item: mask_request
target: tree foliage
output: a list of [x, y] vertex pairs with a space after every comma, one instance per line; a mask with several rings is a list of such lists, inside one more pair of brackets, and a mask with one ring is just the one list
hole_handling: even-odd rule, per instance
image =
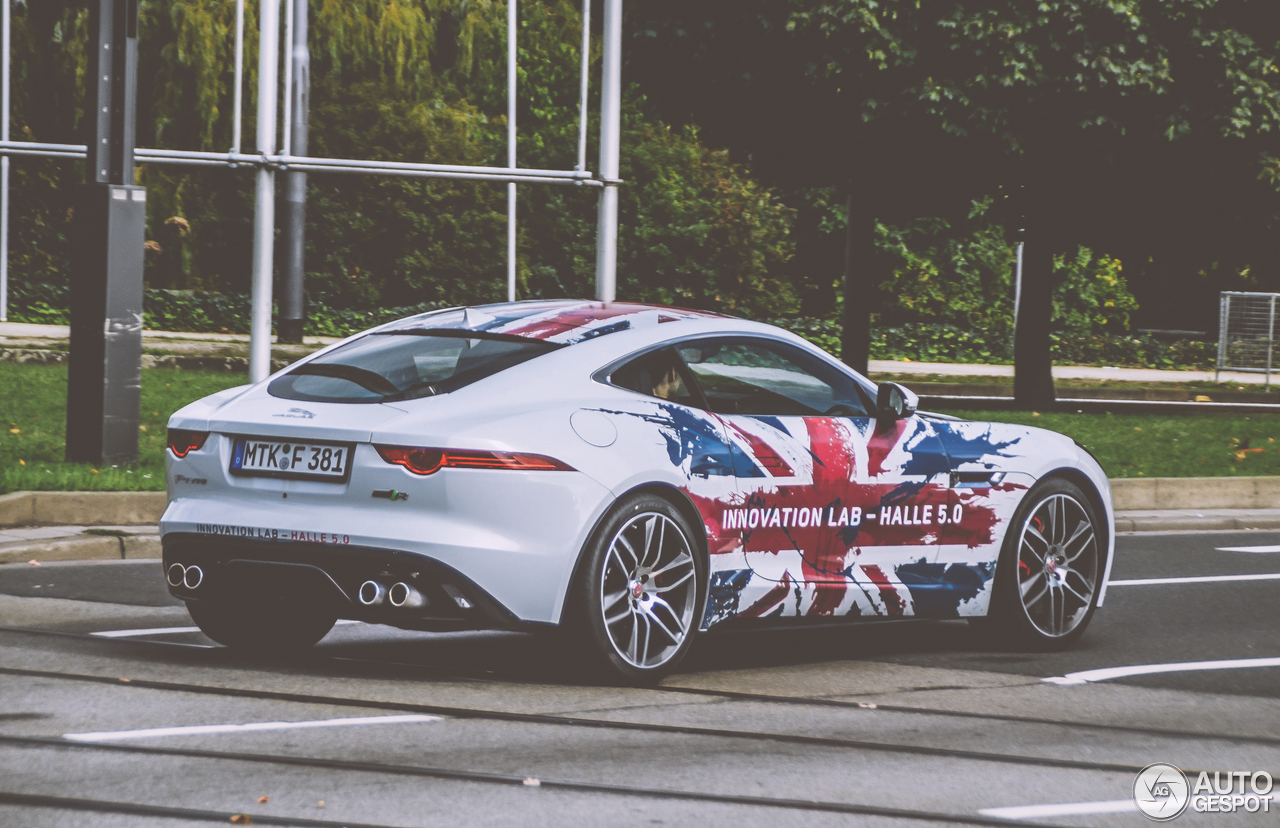
[[[945, 216], [954, 224], [963, 220], [972, 200], [994, 195], [1000, 185], [1032, 180], [1043, 207], [1035, 246], [1062, 254], [1080, 243], [1123, 260], [1149, 326], [1212, 328], [1215, 291], [1252, 284], [1280, 290], [1280, 255], [1269, 237], [1280, 220], [1274, 160], [1280, 123], [1280, 41], [1271, 0], [708, 0], [698, 4], [653, 0], [631, 10], [628, 72], [645, 88], [651, 112], [672, 122], [697, 121], [710, 141], [727, 145], [805, 214], [802, 188], [845, 185], [882, 221], [901, 226], [923, 216]], [[832, 260], [830, 253], [805, 248], [824, 239], [801, 225], [796, 259]], [[800, 285], [802, 296], [825, 293]]]

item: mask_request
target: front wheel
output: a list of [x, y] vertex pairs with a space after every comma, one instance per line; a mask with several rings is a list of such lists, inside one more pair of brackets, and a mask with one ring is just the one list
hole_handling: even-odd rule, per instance
[[639, 494], [622, 499], [610, 512], [586, 547], [583, 570], [575, 586], [576, 617], [569, 621], [581, 626], [591, 658], [613, 678], [634, 684], [651, 684], [671, 672], [689, 651], [701, 607], [706, 568], [688, 521], [669, 501], [655, 495]]
[[1098, 520], [1090, 501], [1076, 485], [1055, 477], [1034, 488], [1018, 511], [1006, 537], [997, 571], [989, 619], [981, 626], [1015, 644], [1038, 650], [1062, 649], [1082, 635], [1095, 609], [1105, 559], [1097, 532]]
[[336, 615], [303, 605], [285, 604], [268, 607], [253, 603], [203, 600], [186, 602], [189, 614], [204, 634], [213, 640], [228, 647], [255, 652], [281, 653], [306, 649], [314, 645], [326, 635], [336, 622]]

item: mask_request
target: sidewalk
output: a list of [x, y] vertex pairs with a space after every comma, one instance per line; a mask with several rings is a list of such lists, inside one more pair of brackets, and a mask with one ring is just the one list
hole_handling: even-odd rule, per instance
[[[6, 322], [0, 324], [0, 339], [28, 339], [67, 340], [70, 336], [70, 328], [65, 326]], [[143, 340], [171, 340], [228, 343], [249, 343], [250, 335], [226, 333], [143, 331]], [[303, 340], [304, 344], [318, 346], [327, 345], [341, 340], [339, 338], [306, 336]], [[272, 343], [276, 342], [276, 337], [272, 336]]]
[[[1137, 382], [1215, 382], [1214, 371], [1146, 369], [1084, 366], [1056, 365], [1051, 369], [1054, 379], [1077, 379]], [[1014, 377], [1013, 365], [999, 365], [956, 363], [931, 363], [881, 360], [869, 360], [869, 374], [926, 375], [993, 377]], [[1267, 381], [1264, 374], [1222, 371], [1217, 382], [1261, 385]], [[1276, 370], [1276, 382], [1280, 382], [1280, 370]]]
[[0, 564], [74, 560], [110, 560], [119, 559], [160, 558], [161, 550], [158, 525], [134, 525], [130, 526], [46, 526], [15, 528], [0, 528]]
[[[187, 355], [228, 356], [246, 356], [250, 337], [246, 334], [143, 331], [143, 346], [145, 350]], [[1109, 380], [1131, 382], [1214, 382], [1214, 371], [1184, 371], [1059, 365], [1052, 368], [1054, 379]], [[1013, 377], [1013, 365], [953, 363], [929, 363], [904, 361], [870, 360], [869, 374], [968, 376], [977, 377]], [[69, 327], [20, 323], [0, 323], [0, 349], [54, 347], [60, 349], [69, 337]], [[297, 359], [317, 348], [337, 342], [339, 338], [307, 336], [302, 345], [275, 345], [281, 354]], [[1265, 375], [1223, 371], [1218, 382], [1261, 386], [1267, 381]]]

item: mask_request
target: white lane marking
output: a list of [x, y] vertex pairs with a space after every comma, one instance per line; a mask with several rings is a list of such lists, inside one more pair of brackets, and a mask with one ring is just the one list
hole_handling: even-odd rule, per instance
[[1176, 672], [1273, 667], [1280, 666], [1280, 658], [1252, 658], [1209, 661], [1138, 665], [1108, 668], [1069, 673], [1064, 676], [1043, 678], [1044, 682], [1062, 685], [1082, 684], [1132, 676]]
[[1252, 546], [1230, 547], [1216, 548], [1217, 551], [1260, 553], [1273, 553], [1280, 552], [1280, 545], [1271, 545], [1269, 546]]
[[978, 812], [982, 815], [1014, 820], [1030, 818], [1127, 812], [1139, 810], [1131, 797], [1131, 799], [1075, 803], [1025, 806], [1017, 806], [983, 809]]
[[1182, 577], [1151, 579], [1112, 580], [1108, 586], [1153, 585], [1247, 581], [1280, 580], [1280, 573], [1263, 573], [1257, 574]]
[[198, 632], [200, 628], [193, 626], [187, 627], [174, 627], [107, 631], [93, 632], [89, 635], [108, 638], [118, 638], [149, 635], [163, 635]]
[[418, 723], [443, 720], [441, 716], [415, 714], [342, 718], [325, 720], [294, 722], [266, 722], [243, 724], [229, 724], [169, 727], [110, 732], [63, 733], [63, 739], [82, 742], [112, 741], [124, 739], [267, 731], [369, 725]]
[[[199, 627], [195, 626], [182, 627], [152, 628], [91, 632], [90, 635], [108, 638], [119, 638], [152, 635], [166, 635], [199, 632]], [[363, 623], [357, 620], [345, 619], [339, 619], [334, 625], [346, 625]]]

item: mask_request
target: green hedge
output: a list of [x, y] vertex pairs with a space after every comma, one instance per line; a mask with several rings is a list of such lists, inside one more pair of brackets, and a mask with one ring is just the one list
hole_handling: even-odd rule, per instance
[[[1163, 341], [1147, 336], [1054, 332], [1050, 335], [1053, 360], [1063, 364], [1089, 364], [1131, 367], [1212, 369], [1216, 353], [1216, 343], [1191, 340]], [[982, 332], [941, 324], [883, 327], [873, 330], [871, 352], [872, 359], [1004, 364], [1013, 362], [1012, 339], [1006, 335], [988, 336]], [[200, 293], [184, 291], [146, 290], [144, 305], [144, 326], [149, 330], [249, 333], [250, 303], [248, 295]], [[305, 331], [307, 335], [344, 336], [395, 319], [435, 309], [441, 304], [428, 302], [415, 305], [385, 308], [335, 308], [319, 303], [309, 303]], [[40, 286], [13, 291], [10, 306], [11, 321], [68, 325], [68, 290], [60, 287]], [[840, 324], [836, 320], [806, 317], [764, 319], [810, 340], [834, 355], [840, 353]]]
[[[1217, 350], [1217, 343], [1186, 339], [1167, 342], [1146, 335], [1082, 334], [1053, 331], [1050, 335], [1052, 359], [1057, 363], [1169, 369], [1213, 369]], [[914, 325], [873, 329], [870, 349], [871, 359], [969, 363], [1010, 364], [1013, 360], [1013, 338], [1006, 336], [987, 337], [984, 333], [946, 325]], [[841, 326], [836, 320], [808, 318], [783, 318], [766, 320], [806, 338], [833, 354], [839, 355]]]

